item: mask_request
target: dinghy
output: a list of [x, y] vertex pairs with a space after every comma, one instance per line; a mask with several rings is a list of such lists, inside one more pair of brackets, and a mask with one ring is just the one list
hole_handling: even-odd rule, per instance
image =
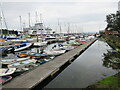
[[37, 46], [43, 46], [47, 45], [47, 41], [42, 41], [44, 42], [34, 42], [34, 44], [32, 45]]
[[33, 59], [39, 59], [43, 58], [47, 56], [48, 55], [44, 53], [40, 54], [42, 53], [29, 52], [31, 53], [23, 53], [16, 55], [20, 58], [23, 57], [27, 57]]
[[65, 53], [66, 50], [60, 50], [56, 49], [52, 49], [48, 51], [44, 50], [44, 52], [48, 55], [56, 55], [54, 56], [59, 55], [60, 55], [64, 53]]
[[62, 44], [58, 44], [58, 46], [56, 47], [54, 47], [54, 49], [61, 50], [67, 50], [68, 51], [74, 49], [75, 47], [68, 44], [64, 45]]
[[15, 71], [20, 70], [27, 67], [28, 66], [36, 64], [36, 61], [38, 61], [34, 59], [30, 59], [28, 60], [19, 62], [13, 63], [8, 65], [8, 68], [16, 68], [17, 70]]
[[5, 64], [11, 64], [17, 62], [24, 61], [29, 59], [27, 56], [26, 58], [22, 58], [12, 59], [2, 59], [0, 62], [0, 63]]
[[15, 51], [20, 51], [28, 48], [33, 45], [31, 44], [33, 43], [28, 43], [24, 44], [21, 45], [17, 46], [16, 46], [14, 51], [17, 52]]
[[13, 74], [15, 72], [16, 68], [0, 68], [0, 76], [4, 76]]
[[10, 76], [0, 76], [0, 84], [3, 84], [11, 80], [13, 78]]

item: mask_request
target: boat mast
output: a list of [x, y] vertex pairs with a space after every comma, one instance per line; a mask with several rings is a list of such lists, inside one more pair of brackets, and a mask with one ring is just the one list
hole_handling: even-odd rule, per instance
[[40, 12], [40, 21], [42, 24], [42, 14]]
[[[2, 1], [0, 5], [1, 11], [1, 15], [0, 19], [1, 23], [1, 32], [2, 30], [2, 17], [3, 15], [3, 20], [6, 28], [8, 31], [8, 29], [6, 21], [2, 7]], [[9, 30], [8, 33], [9, 35]]]
[[21, 23], [22, 23], [21, 16], [19, 16], [20, 20], [20, 30], [22, 30]]
[[43, 26], [42, 14], [40, 12], [40, 22], [42, 26], [41, 29], [41, 37], [43, 40], [42, 34], [42, 30], [46, 28], [44, 28], [45, 26], [44, 24]]
[[[36, 27], [37, 31], [36, 30], [37, 39], [37, 43], [39, 41], [38, 36], [38, 27]], [[37, 11], [35, 12], [36, 18], [36, 24], [38, 22], [37, 19]]]
[[60, 29], [60, 35], [61, 33], [61, 26], [59, 22], [59, 18], [58, 20], [58, 25]]
[[69, 34], [70, 28], [70, 24], [68, 22], [68, 29], [67, 33]]
[[1, 32], [1, 36], [3, 34], [2, 29], [2, 13], [0, 11], [0, 24]]
[[30, 12], [28, 13], [29, 23], [29, 29], [31, 27], [30, 22]]
[[36, 13], [36, 24], [38, 22], [37, 19], [38, 15], [37, 14], [37, 10]]

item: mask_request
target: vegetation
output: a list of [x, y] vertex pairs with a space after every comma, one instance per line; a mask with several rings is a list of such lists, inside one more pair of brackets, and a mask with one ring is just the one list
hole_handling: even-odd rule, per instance
[[97, 83], [97, 84], [92, 85], [87, 88], [96, 88], [96, 89], [97, 90], [97, 88], [103, 88], [107, 88], [111, 90], [119, 90], [120, 88], [120, 82], [118, 78], [120, 78], [120, 73], [117, 74], [112, 76], [110, 76], [98, 82]]
[[16, 34], [17, 36], [18, 32], [13, 30], [2, 29], [1, 31], [0, 29], [0, 34], [2, 35], [15, 34]]
[[106, 20], [107, 24], [106, 30], [117, 31], [120, 33], [120, 12], [118, 11], [117, 10], [116, 14], [110, 14], [106, 16]]
[[115, 51], [120, 53], [120, 37], [119, 36], [111, 35], [107, 35], [109, 36], [104, 36], [105, 39], [110, 46], [115, 50], [117, 50]]

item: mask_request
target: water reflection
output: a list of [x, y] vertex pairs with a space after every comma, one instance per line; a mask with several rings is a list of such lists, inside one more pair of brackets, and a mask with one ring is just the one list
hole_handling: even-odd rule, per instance
[[119, 67], [120, 63], [120, 53], [113, 51], [108, 51], [108, 53], [104, 54], [103, 65], [104, 66], [108, 68], [110, 68], [118, 70], [120, 69], [120, 65]]
[[103, 40], [98, 40], [93, 44], [84, 52], [72, 63], [64, 70], [55, 78], [47, 85], [43, 88], [84, 88], [95, 83], [100, 80], [108, 76], [116, 74], [119, 71], [114, 70], [111, 68], [106, 68], [103, 64], [104, 61], [102, 61], [104, 58], [105, 57], [104, 54], [105, 52], [107, 55], [107, 50], [111, 51], [112, 49], [107, 43], [102, 41]]

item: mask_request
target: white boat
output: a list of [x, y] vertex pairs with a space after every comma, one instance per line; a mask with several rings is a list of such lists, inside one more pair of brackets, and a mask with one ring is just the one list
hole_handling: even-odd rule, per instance
[[16, 43], [28, 41], [24, 39], [12, 39], [14, 40], [10, 40]]
[[52, 49], [48, 51], [44, 50], [44, 52], [48, 55], [56, 55], [54, 56], [59, 55], [65, 53], [66, 50], [60, 50], [56, 49]]
[[11, 41], [7, 41], [3, 39], [0, 38], [0, 46], [4, 46], [12, 44], [12, 42]]
[[74, 42], [72, 42], [71, 45], [74, 46], [78, 46], [82, 45], [82, 43]]
[[[26, 40], [30, 42], [34, 42], [38, 40], [35, 38], [27, 38]], [[43, 38], [38, 38], [39, 41], [43, 40], [41, 39]]]
[[16, 52], [17, 51], [23, 50], [28, 48], [33, 45], [31, 44], [33, 43], [28, 43], [24, 44], [21, 45], [17, 46], [16, 46], [14, 51]]
[[29, 60], [19, 62], [13, 63], [8, 65], [8, 68], [15, 68], [20, 69], [24, 68], [29, 65], [34, 64], [35, 64], [37, 60], [33, 59], [29, 59]]
[[34, 42], [34, 44], [32, 45], [37, 46], [43, 46], [47, 45], [47, 41], [42, 41], [44, 42]]
[[74, 36], [72, 36], [68, 39], [73, 40], [77, 38]]
[[56, 46], [54, 49], [63, 50], [67, 50], [68, 51], [74, 49], [76, 47], [69, 45], [71, 44], [67, 44], [65, 45], [59, 44], [57, 48]]
[[0, 68], [0, 76], [4, 76], [13, 74], [15, 72], [16, 68]]
[[64, 38], [60, 38], [59, 37], [58, 42], [63, 42], [67, 40]]
[[11, 59], [2, 59], [0, 62], [3, 64], [11, 64], [17, 62], [28, 60], [30, 58], [26, 57], [28, 58], [23, 58]]
[[48, 35], [48, 36], [45, 37], [45, 40], [49, 40], [56, 39], [56, 37]]

